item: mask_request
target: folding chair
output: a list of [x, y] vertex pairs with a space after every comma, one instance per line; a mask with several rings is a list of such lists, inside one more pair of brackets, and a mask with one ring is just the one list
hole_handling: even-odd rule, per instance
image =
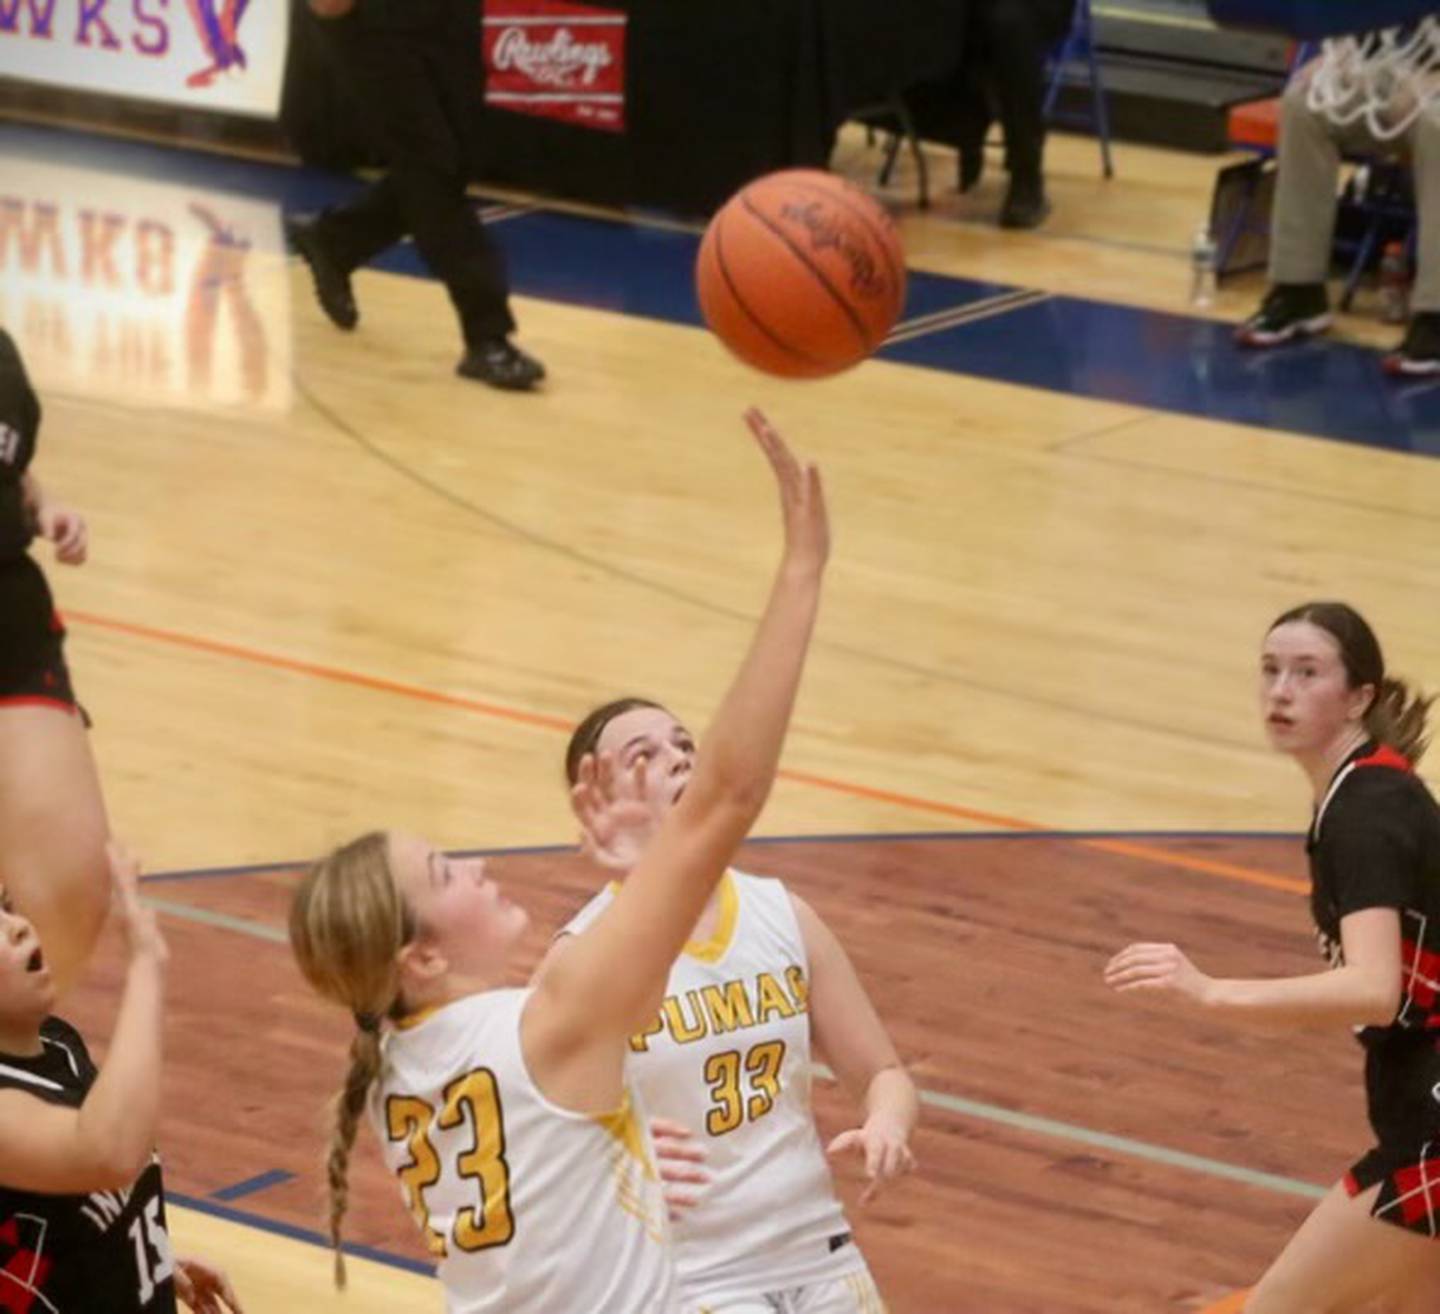
[[[1108, 179], [1114, 177], [1108, 104], [1094, 38], [1093, 17], [1090, 0], [1076, 0], [1070, 29], [1051, 58], [1047, 92], [1043, 104], [1044, 116], [1047, 122], [1084, 127], [1094, 131], [1100, 143], [1104, 176]], [[1089, 112], [1075, 111], [1056, 112], [1061, 91], [1066, 85], [1089, 86], [1091, 102]]]

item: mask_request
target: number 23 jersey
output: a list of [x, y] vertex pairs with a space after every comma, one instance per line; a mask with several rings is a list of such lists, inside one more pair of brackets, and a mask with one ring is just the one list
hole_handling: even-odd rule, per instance
[[[791, 897], [781, 881], [729, 871], [718, 888], [719, 920], [711, 941], [689, 944], [672, 967], [660, 1013], [648, 1028], [631, 1039], [629, 1074], [649, 1113], [682, 1123], [703, 1140], [710, 1183], [699, 1191], [698, 1203], [674, 1224], [682, 1291], [687, 1299], [711, 1302], [831, 1281], [863, 1268], [863, 1258], [850, 1239], [811, 1110], [808, 958]], [[581, 934], [614, 899], [614, 886], [601, 891], [564, 929]]]
[[437, 1265], [451, 1314], [673, 1314], [675, 1283], [665, 1206], [644, 1120], [628, 1091], [619, 1110], [606, 1117], [563, 1110], [548, 1100], [531, 1079], [520, 1041], [520, 1019], [531, 991], [507, 988], [467, 996], [394, 1028], [384, 1040], [384, 1069], [370, 1096], [370, 1117], [406, 1203]]

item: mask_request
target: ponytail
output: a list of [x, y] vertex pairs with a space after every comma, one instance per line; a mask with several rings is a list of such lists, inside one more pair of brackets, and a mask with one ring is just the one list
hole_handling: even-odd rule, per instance
[[345, 1260], [342, 1245], [342, 1223], [348, 1208], [348, 1167], [358, 1125], [370, 1088], [379, 1077], [382, 1063], [379, 1027], [361, 1026], [356, 1032], [350, 1048], [350, 1065], [343, 1088], [334, 1101], [335, 1123], [326, 1159], [326, 1171], [329, 1200], [329, 1230], [334, 1252], [334, 1280], [336, 1288], [343, 1291], [346, 1286]]
[[342, 1089], [333, 1102], [333, 1128], [325, 1161], [329, 1200], [328, 1223], [335, 1254], [335, 1285], [343, 1291], [346, 1281], [341, 1228], [348, 1206], [348, 1169], [359, 1121], [369, 1093], [382, 1071], [381, 1017], [395, 1014], [399, 1003], [396, 957], [415, 934], [411, 918], [390, 871], [387, 835], [374, 831], [336, 849], [311, 867], [295, 891], [290, 912], [290, 941], [302, 974], [321, 995], [343, 1006], [353, 1017], [356, 1029], [349, 1051], [350, 1064]]
[[1394, 749], [1413, 764], [1417, 764], [1427, 749], [1429, 742], [1427, 719], [1434, 698], [1412, 690], [1403, 680], [1384, 676], [1365, 716], [1365, 726], [1371, 737], [1381, 744]]

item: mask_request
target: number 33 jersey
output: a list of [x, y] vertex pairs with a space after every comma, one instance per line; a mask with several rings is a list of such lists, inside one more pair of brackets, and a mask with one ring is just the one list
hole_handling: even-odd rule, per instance
[[[173, 1260], [166, 1228], [160, 1165], [154, 1158], [129, 1189], [69, 1195], [27, 1193], [0, 1186], [0, 1312], [20, 1314], [174, 1314]], [[79, 1109], [98, 1074], [80, 1035], [65, 1022], [51, 1017], [41, 1027], [43, 1054], [31, 1057], [0, 1054], [0, 1089], [20, 1091], [51, 1104]]]
[[[660, 1013], [650, 1027], [632, 1038], [629, 1073], [648, 1113], [684, 1124], [705, 1145], [710, 1183], [698, 1191], [698, 1203], [674, 1224], [682, 1293], [688, 1301], [715, 1302], [837, 1279], [865, 1265], [850, 1239], [813, 1117], [811, 1102], [808, 959], [790, 895], [781, 881], [731, 871], [718, 888], [719, 915], [714, 936], [705, 943], [690, 943], [672, 968]], [[613, 885], [596, 896], [564, 929], [582, 934], [615, 897]]]
[[562, 1109], [545, 1098], [529, 1074], [520, 1043], [520, 1021], [529, 990], [495, 990], [463, 998], [394, 1028], [385, 1039], [383, 1076], [371, 1091], [369, 1114], [403, 1197], [438, 1267], [450, 1314], [671, 1314], [678, 1306], [666, 1210], [646, 1127], [629, 1091], [617, 1113], [600, 1118]]

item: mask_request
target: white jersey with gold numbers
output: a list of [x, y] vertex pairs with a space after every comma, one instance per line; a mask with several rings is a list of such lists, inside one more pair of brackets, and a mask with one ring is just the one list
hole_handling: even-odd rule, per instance
[[[683, 1296], [690, 1305], [832, 1281], [864, 1269], [864, 1259], [852, 1243], [811, 1111], [807, 955], [790, 895], [781, 882], [730, 871], [719, 887], [720, 917], [710, 942], [688, 944], [672, 969], [660, 1013], [651, 1027], [631, 1039], [630, 1077], [649, 1113], [682, 1122], [706, 1144], [710, 1182], [695, 1206], [673, 1225]], [[613, 900], [615, 886], [600, 892], [563, 930], [582, 934]]]
[[465, 997], [393, 1030], [384, 1041], [384, 1073], [370, 1095], [370, 1116], [405, 1200], [438, 1266], [450, 1314], [668, 1314], [679, 1308], [666, 1211], [643, 1117], [630, 1091], [617, 1114], [601, 1118], [563, 1110], [546, 1099], [529, 1075], [521, 1050], [520, 1020], [529, 990], [499, 990]]

